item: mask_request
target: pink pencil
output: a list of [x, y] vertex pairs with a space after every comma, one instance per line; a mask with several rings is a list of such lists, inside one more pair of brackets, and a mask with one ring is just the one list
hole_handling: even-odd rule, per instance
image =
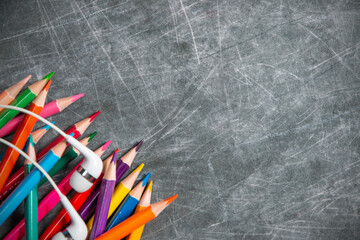
[[[47, 196], [42, 199], [38, 206], [38, 222], [40, 222], [43, 217], [53, 209], [60, 200], [58, 195], [55, 190], [52, 190]], [[8, 240], [12, 240], [16, 239], [19, 240], [23, 238], [25, 234], [25, 221], [23, 218], [12, 230], [4, 239]], [[58, 186], [62, 193], [66, 195], [72, 189], [70, 185], [70, 178], [72, 174], [80, 165], [82, 161], [80, 161], [76, 167], [58, 184]], [[108, 147], [112, 141], [108, 141], [94, 152], [100, 157]]]
[[[84, 96], [83, 92], [82, 94], [80, 94], [64, 98], [55, 100], [45, 105], [40, 114], [40, 116], [46, 118], [56, 114], [62, 111], [70, 105], [79, 99]], [[3, 137], [8, 135], [16, 131], [17, 128], [21, 122], [24, 117], [24, 115], [22, 114], [18, 116], [9, 121], [5, 126], [0, 129], [0, 137]]]

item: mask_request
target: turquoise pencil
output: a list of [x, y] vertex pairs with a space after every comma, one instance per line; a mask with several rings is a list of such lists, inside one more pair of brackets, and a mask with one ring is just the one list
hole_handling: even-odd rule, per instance
[[[38, 209], [37, 210], [38, 205], [37, 188], [36, 185], [30, 192], [28, 196], [25, 201], [25, 225], [26, 239], [29, 240], [34, 240], [38, 239], [38, 222], [37, 224], [38, 217], [37, 213]], [[36, 154], [34, 146], [35, 144], [32, 135], [30, 134], [27, 145], [27, 153], [32, 160], [36, 160]], [[24, 167], [25, 177], [30, 173], [33, 167], [33, 165], [29, 160], [25, 159]]]
[[117, 225], [121, 222], [125, 220], [129, 217], [136, 207], [143, 192], [151, 173], [148, 173], [142, 181], [140, 182], [133, 188], [114, 214], [112, 218], [111, 218], [106, 230], [108, 231], [109, 230]]
[[[15, 210], [27, 196], [34, 187], [38, 184], [42, 177], [41, 173], [38, 169], [34, 169], [17, 187], [5, 200], [0, 207], [0, 227]], [[43, 167], [45, 171], [49, 171], [54, 164], [59, 160], [66, 147], [67, 144], [65, 140], [64, 140], [58, 144], [51, 149], [44, 157], [39, 163]]]

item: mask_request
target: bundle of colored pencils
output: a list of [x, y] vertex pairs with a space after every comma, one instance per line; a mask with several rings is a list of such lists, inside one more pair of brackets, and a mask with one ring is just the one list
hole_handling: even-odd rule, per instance
[[[131, 240], [140, 239], [146, 223], [157, 217], [178, 195], [175, 195], [162, 201], [150, 204], [153, 181], [149, 182], [150, 172], [136, 184], [135, 183], [144, 166], [141, 162], [128, 176], [124, 177], [127, 171], [131, 166], [144, 141], [140, 141], [138, 144], [117, 160], [118, 149], [103, 161], [103, 172], [88, 191], [81, 193], [71, 193], [70, 178], [73, 172], [81, 165], [81, 160], [65, 177], [58, 185], [63, 194], [72, 194], [70, 201], [81, 217], [87, 223], [89, 239], [124, 239]], [[38, 202], [37, 191], [39, 187], [47, 181], [33, 165], [30, 161], [25, 161], [23, 168], [13, 171], [20, 154], [9, 146], [5, 153], [0, 153], [0, 227], [23, 201], [25, 208], [24, 218], [3, 239], [22, 239], [25, 235], [27, 239], [50, 239], [58, 232], [64, 229], [71, 220], [66, 210], [62, 209], [39, 237], [38, 228], [38, 222], [50, 212], [60, 200], [55, 190], [50, 191], [45, 197]], [[21, 114], [15, 110], [0, 108], [0, 138], [15, 133], [11, 141], [17, 147], [24, 150], [31, 158], [37, 161], [52, 176], [57, 174], [80, 155], [79, 151], [66, 143], [63, 136], [59, 136], [39, 152], [36, 145], [49, 129], [48, 125], [33, 131], [37, 119], [31, 115]], [[40, 80], [28, 86], [25, 90], [21, 91], [30, 79], [31, 75], [0, 93], [0, 104], [21, 107], [41, 116], [47, 118], [64, 110], [85, 95], [80, 94], [55, 100], [49, 103], [45, 104], [50, 87], [52, 72]], [[99, 111], [67, 128], [65, 132], [79, 139], [101, 111]], [[93, 152], [101, 157], [112, 142], [110, 140]], [[98, 134], [95, 132], [79, 140], [85, 146]]]

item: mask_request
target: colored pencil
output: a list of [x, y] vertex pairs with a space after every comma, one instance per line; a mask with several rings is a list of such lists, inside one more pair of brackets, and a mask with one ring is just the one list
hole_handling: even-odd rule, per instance
[[111, 199], [115, 185], [116, 179], [116, 153], [114, 153], [111, 162], [105, 171], [104, 176], [101, 183], [100, 192], [97, 203], [94, 220], [94, 227], [91, 231], [89, 239], [92, 240], [101, 235], [104, 231], [106, 227], [108, 211], [109, 209]]
[[[122, 156], [118, 162], [117, 166], [116, 175], [116, 184], [120, 182], [121, 179], [127, 170], [128, 170], [132, 163], [143, 142], [142, 139], [139, 143], [124, 155]], [[98, 186], [98, 188], [93, 191], [93, 192], [80, 209], [79, 213], [83, 220], [86, 221], [92, 216], [95, 210], [95, 207], [99, 193], [100, 190]]]
[[[126, 196], [130, 191], [144, 165], [142, 162], [131, 174], [130, 174], [125, 178], [115, 187], [111, 201], [108, 214], [108, 219], [124, 199]], [[91, 230], [93, 223], [94, 217], [93, 215], [87, 223], [87, 226], [89, 231]]]
[[[2, 105], [6, 105], [12, 102], [21, 90], [30, 79], [33, 76], [29, 75], [23, 79], [19, 82], [8, 88], [1, 93], [0, 94], [0, 104]], [[0, 111], [4, 110], [2, 109], [4, 108], [0, 108]]]
[[[45, 240], [46, 239], [50, 239], [58, 232], [65, 228], [71, 219], [64, 207], [50, 224], [40, 237], [39, 239]], [[85, 201], [91, 194], [92, 192], [101, 182], [103, 175], [101, 173], [100, 177], [95, 180], [91, 188], [87, 191], [82, 193], [78, 193], [76, 192], [70, 200], [70, 201], [73, 206], [75, 210], [78, 210]], [[106, 161], [111, 161], [112, 157], [112, 155], [105, 160]]]
[[[153, 182], [151, 180], [150, 182], [145, 190], [143, 195], [140, 200], [134, 212], [134, 214], [135, 214], [143, 210], [149, 206], [150, 206], [151, 198], [152, 186]], [[142, 235], [143, 230], [145, 226], [146, 225], [143, 225], [141, 226], [130, 233], [126, 238], [126, 240], [140, 240]]]
[[[100, 112], [100, 111], [91, 116], [79, 122], [78, 122], [71, 127], [66, 130], [65, 133], [70, 134], [74, 134], [73, 138], [77, 138], [85, 132], [85, 131]], [[7, 186], [8, 186], [8, 182], [12, 182], [13, 184], [12, 185], [16, 187], [21, 181], [24, 177], [24, 172], [23, 168], [19, 168], [15, 173], [11, 175], [5, 184]], [[44, 156], [43, 154], [48, 152], [51, 148], [52, 147], [60, 142], [63, 138], [64, 137], [58, 137], [51, 143], [42, 150], [41, 153], [42, 154], [38, 153], [36, 157], [39, 161]]]
[[[70, 145], [65, 151], [61, 158], [57, 162], [48, 172], [49, 176], [53, 176], [67, 165], [73, 160], [79, 156], [80, 152], [75, 148]], [[89, 145], [88, 144], [93, 138], [97, 133], [96, 131], [88, 136], [80, 140], [81, 143], [85, 146]], [[39, 183], [38, 186], [39, 187], [46, 182], [47, 182], [47, 178], [43, 177]]]
[[[17, 187], [7, 198], [0, 206], [0, 225], [2, 225], [5, 221], [14, 211], [26, 197], [33, 188], [38, 184], [42, 177], [41, 173], [38, 169], [34, 169]], [[45, 171], [49, 171], [54, 164], [59, 160], [67, 145], [66, 141], [62, 141], [62, 142], [51, 149], [39, 163], [43, 167]]]
[[[50, 128], [50, 126], [46, 125], [44, 126], [40, 128], [39, 128], [31, 133], [33, 141], [35, 144], [36, 145], [45, 134], [46, 133], [47, 133]], [[52, 124], [56, 123], [54, 122], [56, 121], [52, 121]]]
[[[60, 200], [58, 195], [54, 189], [40, 201], [38, 208], [38, 223], [58, 204]], [[25, 232], [24, 223], [24, 219], [22, 219], [3, 240], [19, 240], [23, 238]], [[73, 173], [80, 165], [82, 162], [81, 160], [73, 169], [71, 172], [66, 175], [66, 177], [57, 185], [63, 194], [68, 194], [72, 188], [71, 189], [70, 182], [70, 178]], [[101, 157], [105, 151], [111, 143], [111, 141], [109, 141], [93, 152], [100, 157]]]
[[[11, 142], [16, 146], [21, 149], [23, 148], [36, 122], [36, 118], [30, 115], [26, 115], [21, 123], [14, 136]], [[9, 147], [6, 152], [0, 164], [0, 192], [4, 186], [6, 181], [10, 174], [20, 154], [20, 153], [13, 149]], [[51, 84], [51, 79], [40, 93], [29, 106], [28, 110], [36, 114], [40, 113], [45, 103], [46, 98], [49, 88]]]
[[[90, 116], [90, 117], [84, 119], [79, 122], [76, 123], [66, 130], [65, 133], [69, 134], [74, 133], [74, 138], [78, 138], [81, 134], [82, 135], [92, 122], [100, 113], [100, 111], [98, 111]], [[64, 137], [62, 136], [58, 136], [57, 138], [46, 147], [40, 151], [37, 155], [37, 158], [40, 159], [54, 146], [58, 143], [64, 139]]]
[[135, 214], [119, 224], [96, 239], [97, 240], [120, 240], [125, 237], [133, 231], [139, 227], [143, 225], [157, 217], [171, 202], [177, 198], [177, 195], [174, 196], [159, 202], [152, 204], [145, 209]]
[[[9, 105], [15, 106], [23, 108], [27, 106], [30, 102], [34, 100], [35, 98], [40, 92], [46, 84], [53, 74], [54, 73], [50, 73], [42, 79], [29, 86], [18, 95], [15, 98]], [[8, 122], [19, 113], [19, 111], [10, 109], [3, 109], [0, 113], [0, 129]]]
[[[64, 98], [58, 99], [46, 104], [40, 114], [41, 117], [47, 118], [58, 113], [62, 111], [73, 103], [79, 99], [84, 96], [83, 92], [82, 94], [80, 94]], [[9, 121], [5, 126], [0, 129], [0, 137], [3, 137], [8, 135], [15, 131], [18, 126], [25, 115], [24, 114], [20, 114]]]
[[[20, 179], [13, 179], [13, 181], [10, 181], [10, 176], [8, 180], [5, 184], [3, 188], [0, 193], [0, 201], [1, 201], [7, 197], [11, 192], [20, 182], [23, 178], [19, 180]], [[46, 125], [36, 130], [31, 133], [33, 140], [33, 141], [36, 145], [40, 140], [50, 128], [48, 125]], [[54, 121], [51, 123], [55, 123]]]
[[[34, 187], [30, 192], [26, 199], [25, 200], [25, 225], [26, 239], [29, 240], [37, 240], [38, 236], [37, 212], [38, 211], [37, 207], [38, 203], [37, 192], [37, 187]], [[32, 135], [30, 134], [27, 145], [27, 153], [32, 160], [36, 160], [36, 155], [34, 146], [35, 144], [33, 141]], [[25, 176], [29, 175], [33, 167], [33, 163], [26, 159], [25, 160], [24, 166], [25, 170]]]
[[107, 226], [107, 231], [117, 225], [121, 222], [128, 218], [134, 210], [139, 202], [140, 198], [141, 197], [148, 180], [151, 174], [152, 173], [148, 173], [145, 178], [136, 185], [130, 192], [118, 208], [116, 212], [114, 213]]

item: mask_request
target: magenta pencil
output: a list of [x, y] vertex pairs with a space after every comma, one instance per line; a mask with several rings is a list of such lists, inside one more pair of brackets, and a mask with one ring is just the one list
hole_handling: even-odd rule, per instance
[[[82, 94], [80, 94], [64, 98], [55, 100], [45, 105], [40, 114], [40, 116], [46, 118], [56, 114], [62, 111], [70, 105], [79, 99], [84, 96], [83, 92]], [[21, 122], [24, 117], [24, 115], [22, 114], [18, 116], [9, 121], [5, 126], [0, 129], [0, 137], [3, 137], [8, 135], [16, 131], [17, 128]]]
[[100, 192], [97, 203], [95, 214], [93, 227], [88, 240], [92, 240], [101, 235], [105, 230], [109, 208], [115, 185], [116, 179], [116, 152], [115, 152], [110, 163], [105, 171], [103, 179], [101, 183]]
[[[38, 209], [38, 222], [48, 213], [53, 209], [60, 200], [58, 195], [54, 189], [48, 195], [43, 198], [39, 204]], [[25, 222], [23, 218], [11, 231], [11, 232], [7, 234], [4, 240], [19, 240], [23, 238], [25, 234]], [[66, 176], [58, 185], [58, 186], [62, 193], [66, 195], [72, 189], [70, 185], [70, 178], [72, 174], [80, 165], [82, 162], [81, 160], [74, 169], [68, 174]], [[94, 151], [100, 158], [108, 147], [112, 141], [108, 141], [101, 147]]]

